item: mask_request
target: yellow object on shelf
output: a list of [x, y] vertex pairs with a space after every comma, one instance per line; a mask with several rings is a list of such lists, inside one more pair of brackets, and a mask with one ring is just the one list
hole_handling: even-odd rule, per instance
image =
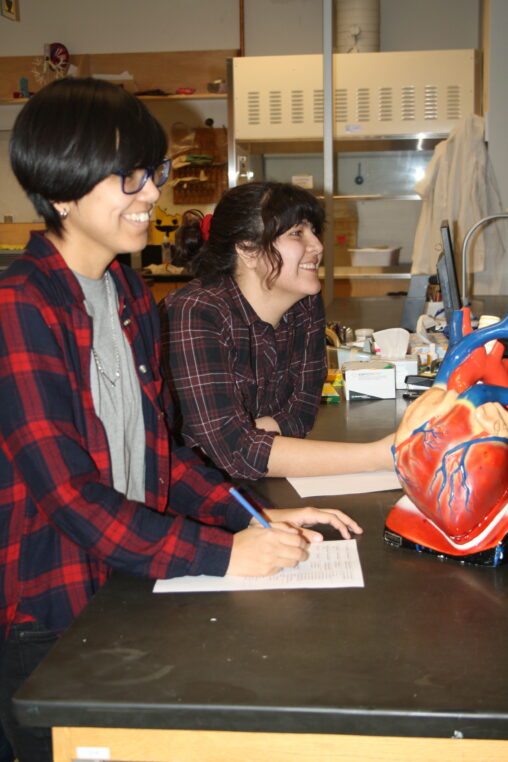
[[340, 390], [343, 385], [343, 380], [342, 373], [337, 370], [331, 369], [328, 373], [326, 380], [323, 386], [321, 397], [321, 401], [327, 404], [336, 404], [340, 402], [341, 395]]

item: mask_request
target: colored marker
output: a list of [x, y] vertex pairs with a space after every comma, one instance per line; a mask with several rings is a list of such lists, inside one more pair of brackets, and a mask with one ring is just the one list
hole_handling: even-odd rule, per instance
[[254, 508], [251, 503], [244, 498], [234, 487], [231, 487], [229, 491], [236, 500], [265, 528], [271, 528], [270, 523]]

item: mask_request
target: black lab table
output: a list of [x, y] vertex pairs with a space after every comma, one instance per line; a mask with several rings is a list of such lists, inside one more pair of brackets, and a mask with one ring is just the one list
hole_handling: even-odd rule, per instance
[[[332, 762], [364, 762], [368, 760], [432, 762], [506, 762], [508, 755], [508, 568], [475, 568], [385, 546], [382, 535], [385, 517], [400, 493], [396, 491], [300, 500], [286, 479], [264, 479], [255, 487], [279, 506], [312, 504], [341, 508], [356, 518], [366, 531], [357, 541], [366, 585], [363, 589], [305, 590], [153, 595], [150, 581], [114, 575], [18, 693], [14, 703], [21, 722], [54, 727], [54, 762], [69, 762], [75, 759], [104, 759], [140, 762]], [[345, 404], [321, 408], [313, 433], [314, 437], [358, 441], [376, 438], [394, 429], [407, 404], [403, 399]], [[368, 314], [357, 314], [355, 327], [365, 324]]]

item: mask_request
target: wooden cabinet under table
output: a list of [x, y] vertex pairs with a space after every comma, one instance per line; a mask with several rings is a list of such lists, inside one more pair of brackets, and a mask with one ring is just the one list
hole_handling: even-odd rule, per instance
[[[54, 727], [55, 762], [70, 762], [75, 759], [107, 759], [125, 762], [356, 762], [444, 762], [505, 762], [508, 758], [508, 619], [507, 615], [508, 567], [478, 568], [386, 546], [383, 541], [384, 518], [400, 495], [399, 491], [313, 498], [315, 506], [342, 508], [361, 524], [365, 532], [357, 538], [365, 588], [152, 595], [153, 582], [115, 574], [101, 589], [59, 643], [18, 692], [14, 701], [20, 722]], [[401, 398], [321, 407], [312, 437], [364, 442], [393, 430], [408, 404]], [[277, 505], [305, 505], [285, 479], [263, 479], [254, 487]]]
[[375, 762], [467, 762], [507, 762], [508, 741], [385, 737], [354, 735], [291, 734], [192, 730], [140, 730], [125, 728], [57, 728], [53, 730], [54, 762], [73, 762], [77, 748], [108, 749], [108, 759], [124, 762], [219, 762]]

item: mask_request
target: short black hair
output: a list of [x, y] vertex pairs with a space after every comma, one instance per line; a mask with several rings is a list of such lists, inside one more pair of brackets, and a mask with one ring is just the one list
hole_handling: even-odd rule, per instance
[[149, 167], [159, 164], [165, 157], [168, 145], [164, 129], [141, 101], [117, 85], [93, 78], [63, 78], [47, 85], [30, 98], [16, 119], [10, 141], [10, 158], [13, 171], [21, 185], [50, 230], [59, 235], [62, 228], [62, 222], [52, 202], [75, 201], [89, 193], [97, 183], [114, 172], [127, 172], [137, 167]]

